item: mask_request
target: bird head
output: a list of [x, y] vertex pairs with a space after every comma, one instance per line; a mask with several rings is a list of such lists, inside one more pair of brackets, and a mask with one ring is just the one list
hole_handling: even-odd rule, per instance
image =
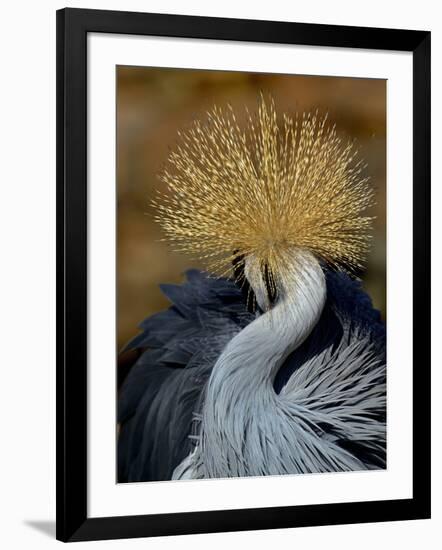
[[302, 262], [311, 257], [342, 270], [359, 269], [369, 245], [368, 232], [372, 219], [362, 213], [373, 203], [373, 193], [363, 172], [366, 165], [359, 159], [353, 143], [344, 141], [326, 117], [319, 116], [317, 112], [277, 116], [274, 100], [265, 101], [261, 95], [256, 114], [245, 111], [245, 124], [240, 125], [233, 109], [215, 107], [208, 113], [205, 121], [195, 121], [188, 131], [179, 134], [179, 143], [170, 153], [160, 178], [164, 185], [153, 201], [156, 211], [155, 217], [177, 251], [187, 253], [205, 264], [208, 271], [218, 276], [231, 275], [232, 266], [244, 261], [244, 279], [252, 288], [261, 309], [267, 310], [284, 291], [288, 276], [302, 272]]

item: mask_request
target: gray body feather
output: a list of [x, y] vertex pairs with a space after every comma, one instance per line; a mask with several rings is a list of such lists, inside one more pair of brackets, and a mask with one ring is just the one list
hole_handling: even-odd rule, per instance
[[[370, 469], [385, 467], [385, 330], [379, 316], [358, 283], [341, 273], [327, 272], [324, 283], [324, 301], [309, 330], [297, 335], [291, 330], [284, 332], [283, 316], [277, 331], [275, 325], [268, 326], [269, 338], [281, 333], [284, 342], [277, 346], [263, 338], [263, 325], [255, 335], [252, 327], [263, 320], [247, 312], [241, 294], [232, 281], [211, 279], [203, 273], [191, 271], [187, 274], [188, 282], [181, 286], [163, 286], [164, 290], [174, 304], [170, 309], [146, 320], [142, 325], [143, 331], [128, 347], [148, 347], [125, 381], [119, 399], [119, 421], [121, 425], [119, 444], [119, 481], [141, 481], [193, 477], [221, 477]], [[252, 362], [246, 366], [237, 355], [235, 361], [220, 361], [229, 356], [229, 347]], [[279, 350], [283, 352], [273, 359], [267, 355]], [[232, 372], [226, 372], [225, 364], [232, 365]], [[269, 361], [273, 364], [273, 369], [264, 368]], [[263, 359], [258, 365], [256, 357]]]

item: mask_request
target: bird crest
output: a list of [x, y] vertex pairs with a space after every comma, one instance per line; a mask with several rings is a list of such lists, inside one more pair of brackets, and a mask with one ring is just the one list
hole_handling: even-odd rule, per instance
[[363, 213], [373, 202], [373, 192], [364, 173], [365, 163], [358, 159], [354, 143], [341, 138], [326, 116], [320, 116], [317, 112], [278, 116], [273, 99], [265, 100], [261, 94], [256, 114], [245, 111], [245, 123], [241, 125], [232, 107], [221, 109], [216, 106], [208, 113], [205, 121], [195, 121], [188, 130], [179, 134], [178, 144], [171, 152], [159, 177], [166, 189], [159, 190], [153, 202], [156, 209], [155, 219], [161, 224], [167, 238], [178, 252], [187, 253], [204, 264], [215, 275], [226, 275], [238, 259], [252, 255], [272, 274], [283, 273], [289, 260], [297, 249], [308, 250], [321, 260], [341, 270], [360, 269], [369, 245], [368, 231], [373, 219]]

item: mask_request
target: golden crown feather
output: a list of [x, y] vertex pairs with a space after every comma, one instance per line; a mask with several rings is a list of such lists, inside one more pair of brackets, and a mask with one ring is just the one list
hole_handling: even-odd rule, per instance
[[343, 140], [325, 116], [310, 112], [292, 117], [286, 114], [279, 118], [272, 98], [267, 103], [261, 95], [257, 113], [252, 116], [246, 109], [246, 124], [241, 128], [231, 106], [223, 110], [215, 106], [208, 114], [205, 122], [197, 121], [185, 132], [179, 134], [179, 143], [170, 153], [165, 166], [159, 177], [167, 189], [159, 191], [153, 202], [156, 209], [156, 219], [177, 251], [184, 252], [205, 263], [207, 269], [217, 275], [227, 274], [236, 258], [254, 255], [273, 273], [281, 272], [287, 254], [296, 249], [307, 249], [320, 259], [339, 269], [348, 270], [360, 268], [369, 245], [369, 229], [373, 218], [362, 214], [373, 202], [373, 191], [363, 173], [365, 168], [363, 161], [357, 159], [357, 151], [353, 142]]

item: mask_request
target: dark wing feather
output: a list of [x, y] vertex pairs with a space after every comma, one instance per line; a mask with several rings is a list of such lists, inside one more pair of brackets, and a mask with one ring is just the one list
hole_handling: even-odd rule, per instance
[[[327, 287], [327, 300], [320, 320], [304, 343], [289, 356], [276, 377], [274, 385], [277, 392], [285, 385], [295, 371], [309, 360], [317, 356], [326, 348], [336, 349], [342, 341], [352, 333], [362, 334], [368, 336], [368, 341], [373, 347], [380, 364], [386, 364], [386, 329], [378, 310], [374, 309], [370, 297], [363, 290], [359, 281], [352, 279], [343, 273], [328, 271], [326, 275]], [[322, 425], [323, 432], [336, 443], [350, 452], [370, 468], [384, 468], [386, 463], [386, 446], [381, 441], [377, 447], [368, 449], [354, 441], [348, 441], [335, 436], [332, 432], [329, 425]], [[381, 407], [376, 414], [377, 419], [385, 425], [386, 419], [386, 409]], [[385, 380], [385, 376], [378, 379], [378, 384], [383, 384]], [[335, 404], [330, 402], [331, 407]]]
[[289, 356], [275, 379], [275, 388], [278, 393], [296, 369], [301, 365], [331, 345], [337, 346], [344, 335], [343, 328], [351, 329], [359, 329], [370, 335], [370, 339], [376, 346], [381, 359], [385, 359], [385, 346], [386, 334], [385, 327], [378, 310], [374, 309], [370, 297], [363, 290], [360, 282], [352, 279], [347, 275], [340, 272], [326, 271], [327, 291], [327, 300], [320, 320], [304, 343]]
[[141, 481], [170, 479], [174, 468], [190, 453], [191, 441], [188, 437], [201, 392], [217, 358], [228, 341], [254, 318], [244, 309], [241, 292], [234, 283], [225, 279], [213, 279], [196, 270], [190, 270], [186, 273], [187, 281], [181, 285], [161, 285], [161, 289], [174, 305], [166, 311], [153, 315], [141, 323], [142, 332], [129, 343], [126, 349], [147, 348], [131, 370], [120, 391], [118, 406], [118, 420], [120, 424], [119, 452], [119, 481]]

